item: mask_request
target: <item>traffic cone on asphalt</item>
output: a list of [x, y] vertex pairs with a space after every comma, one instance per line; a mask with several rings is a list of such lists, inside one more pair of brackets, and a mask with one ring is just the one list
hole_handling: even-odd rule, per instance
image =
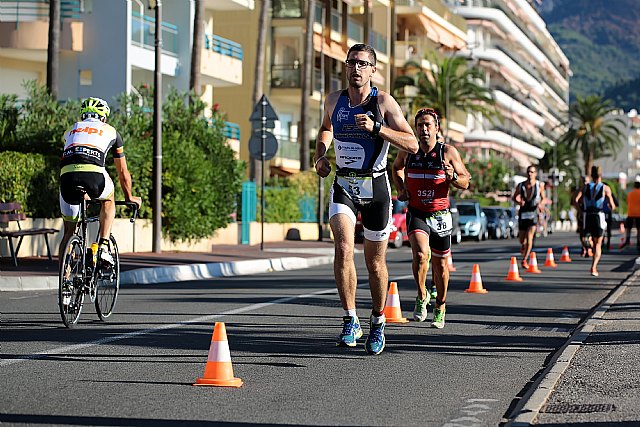
[[523, 281], [519, 274], [518, 268], [517, 261], [516, 257], [511, 257], [510, 267], [508, 272], [508, 276], [504, 280], [511, 281]]
[[567, 246], [564, 246], [563, 249], [560, 260], [562, 262], [572, 262], [571, 257], [570, 259], [569, 251]]
[[541, 272], [538, 267], [536, 253], [532, 251], [530, 255], [529, 267], [526, 271], [526, 272], [531, 273], [540, 274]]
[[402, 315], [400, 300], [396, 282], [391, 282], [389, 288], [388, 295], [386, 300], [386, 304], [384, 310], [384, 314], [386, 318], [386, 323], [409, 323], [408, 319], [404, 318]]
[[451, 272], [455, 272], [456, 270], [452, 260], [452, 254], [450, 251], [447, 262], [448, 271]]
[[557, 267], [557, 264], [555, 263], [554, 256], [552, 248], [548, 248], [547, 255], [544, 266], [547, 267]]
[[203, 378], [197, 378], [196, 382], [193, 386], [211, 386], [240, 387], [243, 383], [240, 378], [234, 378], [233, 370], [224, 322], [216, 322], [215, 324], [204, 374]]
[[464, 291], [470, 293], [487, 293], [488, 291], [483, 288], [482, 281], [480, 273], [479, 264], [474, 264], [473, 266], [471, 279], [470, 281], [469, 288]]
[[626, 238], [625, 234], [621, 234], [619, 246], [619, 249], [622, 250], [626, 245]]

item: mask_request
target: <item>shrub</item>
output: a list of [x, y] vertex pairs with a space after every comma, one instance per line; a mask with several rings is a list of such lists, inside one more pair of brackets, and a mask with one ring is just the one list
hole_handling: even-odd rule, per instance
[[57, 175], [59, 170], [59, 158], [35, 153], [21, 153], [9, 151], [0, 152], [0, 200], [4, 202], [17, 202], [21, 203], [27, 215], [33, 217], [59, 217], [59, 208]]

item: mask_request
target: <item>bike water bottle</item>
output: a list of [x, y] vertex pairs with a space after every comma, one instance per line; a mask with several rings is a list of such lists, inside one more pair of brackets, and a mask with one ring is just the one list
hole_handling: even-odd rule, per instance
[[95, 242], [91, 244], [91, 250], [93, 258], [93, 263], [94, 267], [96, 265], [98, 252], [99, 246], [97, 242]]

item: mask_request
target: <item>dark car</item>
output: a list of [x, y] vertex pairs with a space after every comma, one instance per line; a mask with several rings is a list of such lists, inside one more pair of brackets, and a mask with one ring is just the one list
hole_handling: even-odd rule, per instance
[[515, 209], [511, 208], [504, 208], [504, 211], [507, 216], [508, 221], [508, 227], [509, 235], [511, 238], [515, 238], [518, 234], [518, 221], [515, 213]]
[[489, 234], [493, 239], [499, 239], [508, 238], [509, 233], [508, 228], [508, 218], [502, 207], [484, 207], [482, 209], [485, 214], [487, 218], [487, 223]]
[[451, 197], [449, 197], [451, 215], [452, 217], [452, 235], [451, 239], [453, 244], [459, 244], [462, 240], [462, 233], [460, 228], [459, 219], [459, 212], [455, 200]]

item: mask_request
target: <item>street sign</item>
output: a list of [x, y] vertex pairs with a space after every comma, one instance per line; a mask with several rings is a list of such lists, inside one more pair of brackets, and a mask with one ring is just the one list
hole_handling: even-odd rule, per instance
[[[262, 129], [262, 123], [261, 119], [256, 121], [251, 121], [251, 125], [253, 131]], [[271, 120], [267, 120], [265, 123], [265, 129], [271, 129], [275, 128], [275, 122]]]
[[279, 118], [268, 99], [264, 94], [260, 99], [255, 105], [251, 115], [249, 119], [252, 122], [256, 121], [261, 122], [263, 119], [263, 114], [266, 121], [271, 121], [278, 120]]
[[[249, 149], [251, 157], [258, 160], [262, 160], [262, 131], [257, 131], [252, 134], [249, 143]], [[277, 152], [278, 148], [278, 143], [276, 138], [271, 132], [265, 131], [265, 136], [264, 147], [265, 153], [264, 160], [269, 160], [273, 158]]]

